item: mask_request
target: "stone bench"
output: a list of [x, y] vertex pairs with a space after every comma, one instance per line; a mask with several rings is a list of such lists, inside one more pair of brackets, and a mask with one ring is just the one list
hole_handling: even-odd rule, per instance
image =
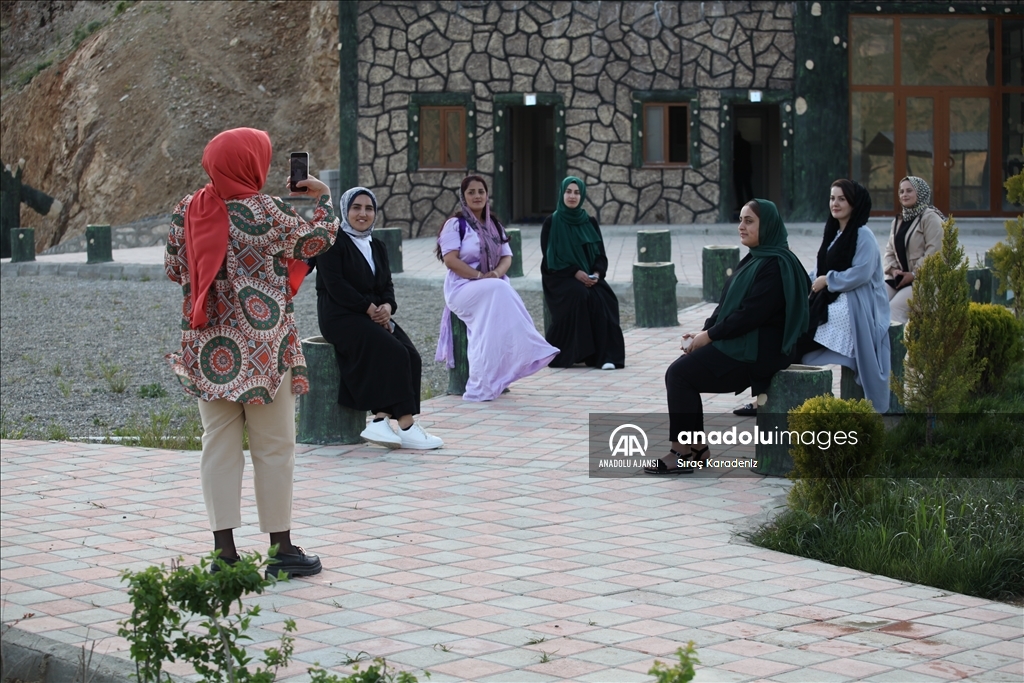
[[112, 234], [110, 225], [87, 225], [86, 230], [86, 238], [87, 264], [94, 264], [112, 262]]
[[644, 263], [662, 263], [672, 261], [671, 252], [671, 235], [669, 230], [639, 230], [637, 234], [637, 262]]
[[367, 411], [348, 408], [338, 404], [340, 376], [334, 346], [320, 336], [301, 340], [302, 351], [306, 359], [310, 391], [299, 397], [299, 417], [296, 432], [296, 442], [306, 444], [353, 444], [361, 442], [360, 434], [366, 427]]
[[669, 262], [633, 263], [633, 285], [636, 327], [665, 327], [678, 326], [678, 308], [676, 294], [677, 281], [673, 263]]
[[11, 263], [35, 261], [35, 253], [34, 228], [17, 228], [10, 231], [11, 253]]
[[455, 313], [450, 312], [450, 317], [452, 332], [455, 368], [449, 368], [449, 383], [446, 393], [452, 395], [461, 395], [465, 393], [469, 375], [468, 348], [468, 335], [466, 325]]
[[[891, 372], [901, 382], [903, 377], [906, 349], [903, 343], [904, 324], [892, 322], [889, 328]], [[863, 389], [856, 381], [856, 374], [852, 369], [841, 366], [840, 399], [861, 399], [865, 397]], [[898, 415], [904, 414], [903, 407], [895, 393], [890, 388], [889, 407], [885, 414]]]
[[403, 240], [402, 229], [398, 228], [375, 228], [373, 231], [373, 237], [384, 243], [387, 249], [390, 271], [393, 273], [402, 273], [404, 269], [403, 264]]
[[702, 293], [704, 302], [719, 303], [725, 284], [737, 269], [740, 259], [738, 247], [732, 246], [708, 245], [702, 249]]
[[521, 230], [516, 228], [508, 228], [506, 232], [509, 242], [510, 249], [512, 250], [512, 260], [509, 268], [506, 274], [509, 278], [524, 277], [523, 265], [522, 242]]
[[786, 476], [794, 467], [788, 443], [778, 444], [773, 433], [788, 430], [788, 412], [812, 397], [831, 394], [833, 381], [831, 370], [823, 367], [794, 364], [774, 375], [767, 393], [759, 396], [756, 420], [756, 426], [759, 432], [773, 434], [773, 444], [762, 444], [759, 439], [755, 447], [756, 467], [750, 469], [759, 474], [773, 476]]

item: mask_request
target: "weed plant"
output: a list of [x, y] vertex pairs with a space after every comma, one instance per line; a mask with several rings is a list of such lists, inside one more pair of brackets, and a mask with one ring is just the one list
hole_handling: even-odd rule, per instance
[[123, 394], [127, 388], [129, 380], [129, 374], [116, 364], [110, 363], [100, 363], [101, 372], [104, 379], [107, 383], [108, 388], [112, 393]]
[[112, 436], [120, 437], [122, 443], [127, 442], [140, 447], [186, 450], [201, 450], [201, 438], [203, 431], [197, 405], [189, 403], [185, 406], [153, 411], [146, 417], [133, 415], [125, 426], [113, 430]]

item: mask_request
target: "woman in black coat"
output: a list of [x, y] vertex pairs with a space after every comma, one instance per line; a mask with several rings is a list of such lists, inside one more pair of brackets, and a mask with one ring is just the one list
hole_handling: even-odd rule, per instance
[[[353, 409], [373, 411], [375, 418], [360, 435], [364, 440], [391, 448], [430, 449], [443, 447], [442, 440], [425, 432], [412, 418], [420, 412], [421, 358], [411, 340], [392, 318], [397, 309], [386, 244], [371, 237], [377, 206], [374, 194], [366, 188], [357, 187], [346, 191], [339, 204], [342, 228], [333, 247], [316, 259], [319, 327], [324, 338], [334, 345], [340, 373], [339, 404]], [[399, 430], [392, 429], [389, 418], [397, 419]]]
[[547, 342], [561, 351], [551, 363], [550, 367], [570, 367], [579, 362], [606, 370], [624, 368], [625, 352], [617, 298], [605, 279], [608, 263], [598, 222], [581, 207], [586, 196], [586, 186], [580, 178], [569, 176], [563, 182], [556, 212], [545, 220], [541, 234], [542, 263], [541, 268], [544, 297], [551, 314], [550, 327], [546, 332]]

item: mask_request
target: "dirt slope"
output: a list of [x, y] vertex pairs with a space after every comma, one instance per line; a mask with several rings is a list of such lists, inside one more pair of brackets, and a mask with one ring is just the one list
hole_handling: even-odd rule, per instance
[[[82, 233], [87, 223], [121, 224], [147, 216], [169, 212], [178, 199], [207, 182], [200, 164], [203, 147], [214, 134], [229, 127], [249, 126], [268, 130], [274, 145], [274, 161], [267, 187], [277, 194], [286, 171], [289, 150], [309, 150], [312, 170], [338, 167], [338, 102], [337, 3], [333, 1], [167, 1], [163, 2], [5, 1], [0, 5], [0, 45], [2, 49], [2, 93], [0, 97], [0, 159], [7, 165], [26, 159], [25, 182], [59, 198], [65, 205], [60, 217], [42, 217], [22, 206], [22, 226], [36, 228], [38, 250], [58, 243], [61, 239]], [[27, 86], [20, 84], [38, 70]]]

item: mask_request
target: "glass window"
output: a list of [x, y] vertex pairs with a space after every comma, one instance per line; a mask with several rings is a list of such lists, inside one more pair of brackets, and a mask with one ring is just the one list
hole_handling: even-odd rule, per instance
[[894, 97], [892, 93], [869, 92], [852, 92], [851, 97], [851, 117], [852, 131], [851, 178], [865, 186], [869, 190], [874, 210], [892, 210], [894, 201], [895, 166], [894, 161]]
[[1024, 45], [1024, 21], [1003, 20], [1002, 25], [1002, 59], [1003, 85], [1018, 86], [1024, 86]]
[[420, 145], [419, 168], [424, 169], [461, 169], [466, 167], [466, 148], [465, 107], [443, 107], [425, 106], [420, 109]]
[[643, 135], [644, 163], [654, 165], [675, 165], [688, 163], [689, 137], [689, 124], [688, 105], [659, 103], [644, 105], [644, 126]]
[[893, 85], [894, 59], [893, 18], [853, 17], [851, 21], [851, 77], [853, 85]]
[[[1003, 95], [1002, 115], [1003, 113], [1002, 139], [1003, 143], [1002, 156], [1004, 166], [1001, 183], [1005, 183], [1009, 177], [1019, 174], [1024, 168], [1024, 94], [1018, 93], [1008, 93]], [[1002, 207], [1004, 211], [1019, 211], [1020, 206], [1012, 205], [1008, 200], [1005, 185], [1002, 189]]]
[[949, 98], [950, 139], [949, 144], [950, 159], [950, 210], [987, 210], [989, 206], [989, 140], [990, 100], [986, 98]]
[[902, 17], [901, 22], [901, 85], [964, 86], [977, 86], [994, 85], [994, 29], [991, 21], [959, 18], [914, 18]]
[[906, 156], [907, 174], [919, 177], [927, 181], [930, 187], [934, 188], [934, 98], [921, 98], [907, 97], [906, 139]]

